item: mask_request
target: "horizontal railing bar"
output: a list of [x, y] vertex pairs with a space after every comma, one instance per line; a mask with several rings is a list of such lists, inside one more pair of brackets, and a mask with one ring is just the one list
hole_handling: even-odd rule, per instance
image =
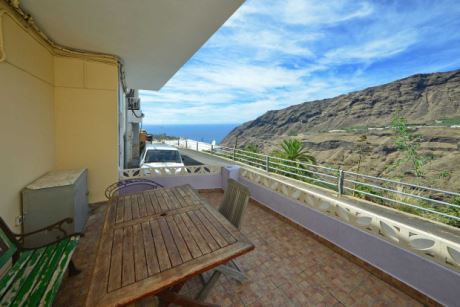
[[303, 175], [287, 171], [279, 169], [277, 169], [278, 171], [294, 175], [296, 176], [305, 178], [310, 180], [322, 182], [331, 185], [336, 186], [336, 183], [332, 183], [327, 181], [316, 178]]
[[[322, 176], [324, 176], [332, 178], [336, 178], [338, 177], [332, 175], [318, 172], [310, 170], [307, 170], [288, 165], [278, 163], [271, 161], [270, 160], [269, 164], [273, 164], [295, 169], [316, 174]], [[281, 171], [298, 176], [302, 175], [291, 172], [288, 172], [275, 167], [270, 167], [271, 170], [276, 170]], [[311, 179], [317, 181], [323, 182], [329, 184], [333, 184], [329, 182], [311, 177], [307, 176], [302, 176], [302, 177]], [[258, 166], [265, 167], [264, 163], [263, 165], [250, 161], [247, 162], [249, 162], [257, 164]], [[241, 155], [243, 154], [237, 153], [236, 152], [236, 157], [237, 155]], [[290, 160], [285, 160], [291, 162], [295, 162]], [[228, 154], [232, 155], [232, 152]], [[246, 161], [248, 160], [242, 159]], [[254, 158], [252, 157], [251, 157], [249, 158]]]
[[[416, 188], [418, 188], [444, 193], [450, 194], [451, 195], [460, 196], [460, 193], [452, 192], [434, 188], [427, 187], [394, 180], [383, 178], [357, 173], [350, 171], [344, 171], [345, 174], [347, 174], [364, 177], [393, 183], [398, 184], [409, 186]], [[320, 168], [325, 169], [332, 171], [338, 171], [338, 169], [317, 165], [299, 161], [298, 163], [304, 165], [316, 168]], [[289, 162], [294, 162], [290, 160], [274, 156], [270, 156], [258, 153], [250, 153], [253, 154], [265, 157], [269, 156], [270, 160], [274, 159]], [[233, 152], [233, 148], [221, 146], [221, 148], [227, 148]], [[238, 149], [234, 149], [242, 152], [249, 152], [244, 150]]]
[[242, 156], [253, 159], [260, 161], [265, 162], [265, 159], [261, 159], [254, 157], [249, 156], [239, 153], [234, 154], [237, 156], [239, 156], [237, 155]]
[[274, 159], [289, 162], [297, 162], [303, 165], [305, 165], [311, 167], [325, 169], [336, 172], [340, 171], [338, 169], [322, 166], [308, 163], [304, 162], [290, 160], [273, 156], [269, 156], [270, 160]]
[[394, 190], [367, 183], [357, 181], [350, 179], [344, 179], [344, 181], [353, 183], [361, 185], [364, 185], [378, 189], [384, 190], [386, 191], [395, 193], [421, 199], [428, 201], [433, 202], [440, 204], [445, 205], [452, 207], [459, 208], [460, 210], [460, 206], [442, 201], [428, 198], [421, 196], [408, 193], [402, 191]]
[[[236, 149], [234, 150], [237, 151], [254, 154], [260, 156], [265, 157], [269, 157], [270, 161], [272, 159], [282, 160], [281, 161], [293, 162], [294, 161], [282, 158], [280, 158], [275, 156], [271, 156], [264, 154], [247, 151], [240, 149]], [[333, 171], [338, 171], [338, 169], [328, 167], [324, 166], [317, 165], [304, 162], [298, 161], [298, 163], [312, 167], [325, 169]], [[229, 150], [229, 151], [233, 151], [234, 149], [234, 148], [227, 147], [223, 146], [219, 146], [218, 148], [225, 148]]]
[[[307, 163], [308, 162], [294, 161], [274, 156], [248, 151], [241, 149], [216, 145], [212, 147], [213, 149], [212, 154], [220, 155], [231, 160], [239, 161], [243, 163], [254, 167], [283, 175], [287, 174], [314, 182], [320, 182], [332, 186], [337, 186], [338, 175], [339, 169]], [[454, 204], [441, 200], [431, 199], [431, 198], [397, 190], [390, 187], [379, 186], [377, 183], [362, 182], [357, 179], [355, 180], [346, 178], [350, 176], [356, 176], [373, 180], [405, 186], [415, 189], [421, 189], [426, 192], [437, 192], [449, 195], [460, 196], [460, 193], [447, 191], [389, 179], [347, 171], [343, 171], [344, 178], [344, 182], [375, 188], [389, 193], [393, 193], [406, 196], [410, 198], [422, 200], [426, 201], [434, 205], [437, 204], [458, 209], [460, 209], [459, 205]], [[454, 216], [431, 209], [410, 204], [396, 199], [378, 195], [344, 186], [345, 190], [351, 191], [393, 203], [402, 205], [452, 219], [460, 220], [459, 217]], [[307, 173], [323, 177], [334, 179], [334, 183], [318, 178], [307, 176], [303, 173]], [[296, 170], [302, 172], [300, 174], [288, 170]], [[288, 165], [296, 162], [298, 166]], [[321, 169], [327, 172], [318, 171]], [[285, 164], [281, 162], [290, 162]]]
[[[285, 167], [292, 168], [297, 170], [301, 170], [301, 171], [313, 173], [318, 175], [325, 176], [327, 177], [336, 179], [338, 177], [332, 175], [318, 172], [310, 170], [299, 168], [297, 167], [284, 164], [277, 163], [272, 161], [271, 161], [268, 163]], [[279, 169], [277, 168], [272, 168], [275, 169]], [[293, 162], [292, 160], [291, 162]]]
[[377, 195], [347, 187], [343, 187], [345, 189], [359, 193], [378, 198], [396, 203], [408, 206], [413, 208], [418, 209], [429, 212], [447, 217], [453, 219], [458, 220], [460, 221], [459, 217], [452, 216], [441, 212], [410, 204], [400, 201], [392, 199]]
[[221, 152], [215, 155], [223, 157], [230, 159], [231, 159], [231, 154], [225, 153], [226, 152]]
[[[372, 179], [404, 185], [416, 188], [420, 188], [426, 190], [439, 192], [457, 196], [460, 196], [460, 193], [446, 191], [434, 188], [427, 187], [398, 181], [389, 179], [376, 177], [367, 175], [348, 171], [344, 171], [345, 174], [359, 176], [367, 178]], [[322, 168], [324, 169], [337, 171], [339, 170], [327, 167], [315, 165], [303, 162], [295, 162], [300, 164], [318, 168]], [[277, 157], [269, 156], [270, 160], [275, 159], [292, 163], [293, 161]], [[336, 178], [338, 177], [333, 175], [316, 172], [316, 174], [320, 175], [329, 176], [332, 178]], [[398, 191], [391, 189], [388, 190], [397, 193]], [[276, 162], [270, 161], [270, 163], [276, 164]], [[266, 155], [257, 154], [263, 156], [268, 156]], [[283, 166], [287, 166], [284, 163]], [[280, 163], [276, 165], [281, 165]], [[313, 170], [309, 172], [314, 172]], [[238, 150], [241, 151], [243, 150]]]
[[230, 152], [222, 150], [217, 150], [213, 153], [219, 154], [217, 153], [223, 153], [227, 154], [232, 155], [232, 152]]
[[249, 163], [255, 164], [261, 166], [261, 167], [265, 167], [265, 165], [255, 162], [239, 157], [235, 158], [241, 160], [246, 161]]
[[404, 182], [389, 179], [385, 178], [381, 178], [363, 174], [348, 171], [344, 171], [345, 175], [346, 174], [363, 177], [371, 179], [374, 179], [382, 181], [389, 182], [401, 185], [409, 186], [415, 188], [416, 188], [433, 191], [458, 196], [460, 196], [460, 193], [453, 192], [441, 190], [441, 189], [432, 188], [424, 186], [421, 186]]
[[[248, 153], [254, 154], [259, 156], [266, 157], [267, 155], [259, 153], [249, 151], [238, 149], [234, 149], [237, 151]], [[232, 148], [231, 150], [233, 150]]]

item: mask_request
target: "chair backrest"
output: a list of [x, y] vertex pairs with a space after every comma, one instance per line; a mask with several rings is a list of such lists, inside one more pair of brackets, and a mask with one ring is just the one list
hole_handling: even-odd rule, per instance
[[249, 200], [250, 194], [249, 189], [236, 181], [232, 179], [228, 179], [227, 189], [226, 189], [224, 194], [224, 198], [219, 208], [219, 212], [227, 218], [235, 227], [240, 228], [244, 211], [246, 207]]
[[13, 234], [10, 230], [6, 223], [0, 217], [0, 272], [2, 272], [2, 268], [11, 261], [18, 251], [18, 243]]
[[106, 188], [105, 195], [109, 200], [113, 196], [118, 196], [136, 192], [141, 192], [147, 190], [159, 188], [164, 187], [152, 180], [144, 178], [137, 178], [135, 179], [130, 179], [122, 180], [113, 184]]

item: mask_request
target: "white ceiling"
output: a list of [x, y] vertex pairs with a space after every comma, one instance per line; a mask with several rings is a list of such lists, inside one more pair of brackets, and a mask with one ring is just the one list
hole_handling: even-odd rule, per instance
[[114, 54], [123, 58], [126, 66], [128, 88], [159, 90], [206, 41], [238, 8], [245, 0], [39, 0], [22, 0], [21, 5], [27, 12], [31, 14], [40, 28], [56, 42], [65, 46], [92, 51]]

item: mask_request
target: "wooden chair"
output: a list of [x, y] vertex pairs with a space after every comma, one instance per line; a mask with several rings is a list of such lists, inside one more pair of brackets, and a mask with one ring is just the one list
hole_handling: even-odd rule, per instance
[[[0, 306], [52, 306], [65, 272], [69, 267], [69, 274], [74, 275], [79, 272], [73, 263], [71, 257], [76, 247], [81, 234], [77, 233], [68, 235], [62, 227], [63, 223], [71, 223], [72, 219], [68, 218], [46, 227], [26, 234], [16, 234], [11, 231], [1, 217], [0, 219]], [[57, 230], [62, 231], [62, 236], [54, 241], [39, 247], [27, 248], [20, 242], [25, 237], [39, 233]]]
[[219, 207], [219, 212], [236, 227], [240, 230], [243, 214], [248, 203], [250, 197], [250, 193], [249, 189], [236, 181], [229, 178], [227, 188], [224, 194], [224, 198], [222, 202]]
[[146, 190], [159, 188], [163, 187], [163, 186], [152, 180], [145, 178], [135, 178], [133, 179], [129, 179], [121, 180], [117, 182], [112, 184], [106, 188], [105, 193], [106, 198], [109, 199], [115, 195], [122, 195], [131, 193], [144, 191]]
[[[232, 179], [229, 179], [226, 191], [225, 191], [223, 200], [219, 207], [219, 212], [224, 216], [236, 227], [240, 230], [242, 219], [250, 197], [250, 193], [249, 189], [236, 181]], [[202, 281], [204, 285], [196, 297], [197, 300], [204, 301], [212, 288], [222, 274], [237, 280], [241, 283], [246, 279], [246, 277], [236, 262], [232, 260], [226, 264], [221, 265], [214, 269], [210, 278], [206, 281], [203, 275], [200, 275]]]

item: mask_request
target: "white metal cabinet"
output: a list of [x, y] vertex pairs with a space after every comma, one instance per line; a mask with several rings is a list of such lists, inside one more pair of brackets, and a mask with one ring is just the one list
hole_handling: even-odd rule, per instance
[[[89, 210], [88, 205], [87, 172], [85, 168], [80, 170], [52, 171], [41, 177], [26, 187], [22, 192], [22, 202], [23, 232], [27, 233], [49, 225], [65, 218], [71, 217], [74, 221], [70, 224], [64, 224], [64, 228], [67, 233], [82, 232], [85, 226]], [[25, 243], [28, 246], [34, 246], [50, 242], [63, 235], [61, 231], [53, 230], [26, 238]]]

